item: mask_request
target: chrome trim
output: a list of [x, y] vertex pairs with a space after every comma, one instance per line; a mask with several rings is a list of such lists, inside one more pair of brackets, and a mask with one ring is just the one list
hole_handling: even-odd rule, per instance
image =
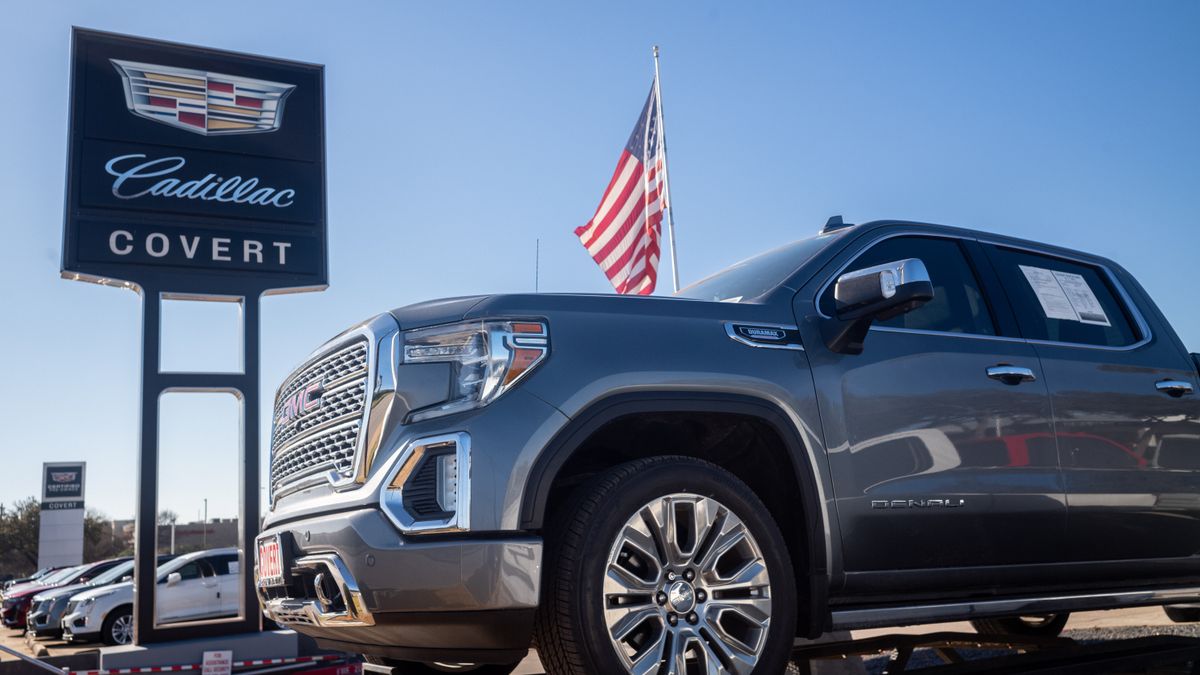
[[1000, 616], [1107, 609], [1172, 603], [1176, 600], [1192, 600], [1200, 596], [1200, 586], [1171, 589], [1019, 598], [958, 603], [932, 604], [832, 611], [832, 628], [836, 630], [908, 625]]
[[299, 558], [293, 564], [293, 569], [318, 570], [318, 574], [329, 574], [338, 588], [345, 605], [345, 611], [335, 612], [327, 611], [322, 605], [328, 605], [328, 598], [314, 599], [268, 598], [264, 589], [257, 590], [265, 616], [283, 625], [298, 624], [325, 627], [347, 627], [370, 626], [375, 624], [374, 617], [367, 608], [359, 584], [337, 554], [318, 554]]
[[1014, 366], [1009, 364], [998, 364], [1000, 365], [988, 367], [986, 370], [987, 377], [1004, 382], [1006, 384], [1017, 384], [1023, 382], [1032, 382], [1037, 380], [1033, 370], [1025, 367]]
[[1058, 253], [983, 237], [975, 237], [939, 232], [932, 232], [915, 229], [891, 232], [872, 240], [833, 273], [818, 290], [813, 299], [813, 304], [818, 316], [825, 319], [833, 319], [821, 310], [820, 299], [843, 271], [875, 245], [892, 238], [904, 236], [915, 236], [970, 241], [1078, 263], [1100, 269], [1117, 292], [1138, 329], [1141, 339], [1130, 345], [1115, 347], [1004, 336], [873, 326], [868, 330], [881, 332], [908, 333], [976, 339], [985, 339], [1111, 351], [1130, 351], [1145, 345], [1153, 339], [1153, 334], [1140, 309], [1108, 266], [1102, 263], [1069, 254]]
[[[392, 462], [380, 491], [379, 501], [382, 512], [404, 534], [425, 534], [470, 531], [471, 491], [471, 437], [465, 431], [410, 440]], [[455, 512], [449, 518], [430, 520], [419, 520], [408, 513], [403, 504], [403, 487], [412, 473], [417, 469], [426, 452], [433, 447], [455, 445], [458, 470], [458, 491]]]
[[[268, 483], [268, 497], [271, 511], [279, 498], [313, 486], [328, 484], [339, 491], [357, 488], [363, 484], [382, 439], [382, 431], [393, 408], [395, 387], [395, 366], [397, 359], [399, 325], [389, 314], [381, 314], [340, 334], [316, 349], [284, 379], [276, 393], [272, 409], [283, 386], [289, 383], [293, 375], [321, 359], [358, 341], [365, 339], [367, 347], [367, 372], [365, 381], [364, 402], [352, 466], [345, 473], [334, 470], [323, 471], [304, 475], [275, 487]], [[307, 430], [304, 434], [288, 440], [288, 444], [302, 441], [315, 430]], [[267, 474], [270, 478], [275, 456], [272, 448]]]
[[798, 327], [794, 325], [768, 323], [753, 321], [725, 321], [724, 325], [727, 336], [734, 341], [751, 347], [760, 348], [804, 351], [804, 345], [792, 343], [778, 345], [755, 342], [737, 334], [734, 328], [735, 325], [744, 325], [757, 327], [776, 328], [788, 331], [798, 331]]
[[1193, 394], [1193, 387], [1190, 382], [1179, 380], [1169, 380], [1156, 381], [1156, 390], [1172, 396], [1178, 397]]

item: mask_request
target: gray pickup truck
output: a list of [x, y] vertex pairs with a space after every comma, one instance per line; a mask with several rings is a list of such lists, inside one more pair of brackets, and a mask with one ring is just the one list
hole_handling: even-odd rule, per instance
[[669, 297], [545, 294], [455, 298], [402, 307], [356, 326], [321, 347], [279, 387], [271, 442], [270, 511], [256, 545], [256, 584], [266, 616], [335, 648], [359, 652], [399, 673], [457, 672], [508, 673], [533, 644], [549, 673], [780, 673], [786, 668], [793, 639], [840, 629], [969, 619], [989, 632], [1057, 632], [1072, 611], [1189, 602], [1200, 596], [1200, 410], [1197, 363], [1137, 281], [1117, 264], [1098, 256], [971, 230], [899, 221], [846, 225], [834, 218], [817, 234], [739, 263]]

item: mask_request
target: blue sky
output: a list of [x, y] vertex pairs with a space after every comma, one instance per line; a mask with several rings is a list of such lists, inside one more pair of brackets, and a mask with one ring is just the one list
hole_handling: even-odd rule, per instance
[[[1191, 2], [1087, 2], [611, 3], [594, 12], [577, 3], [239, 3], [62, 2], [25, 4], [19, 20], [0, 24], [0, 58], [8, 65], [0, 121], [0, 192], [6, 237], [0, 251], [7, 384], [1, 394], [5, 428], [0, 502], [36, 494], [41, 461], [80, 459], [89, 461], [89, 503], [113, 517], [130, 517], [134, 507], [140, 311], [136, 294], [58, 279], [65, 161], [70, 25], [74, 25], [326, 64], [331, 288], [324, 293], [269, 298], [263, 306], [263, 393], [267, 393], [314, 347], [347, 325], [394, 306], [445, 295], [532, 290], [534, 241], [541, 238], [541, 290], [605, 292], [610, 288], [571, 232], [591, 216], [646, 94], [652, 72], [650, 45], [662, 45], [663, 83], [682, 280], [692, 281], [760, 250], [809, 234], [834, 213], [854, 223], [883, 217], [928, 220], [1034, 238], [1114, 257], [1139, 276], [1191, 349], [1200, 350], [1196, 268], [1200, 234], [1200, 4]], [[235, 513], [236, 404], [210, 396], [166, 403], [162, 505], [192, 519], [208, 496], [211, 516]], [[226, 307], [181, 312], [166, 350], [174, 361], [197, 368], [225, 359], [213, 330]]]

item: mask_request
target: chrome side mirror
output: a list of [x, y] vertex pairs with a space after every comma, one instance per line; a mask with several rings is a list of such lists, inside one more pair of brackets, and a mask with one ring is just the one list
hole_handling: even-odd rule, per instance
[[172, 587], [177, 585], [181, 582], [182, 578], [181, 573], [177, 572], [172, 572], [167, 576], [166, 583], [166, 587]]
[[824, 330], [827, 346], [836, 353], [859, 354], [871, 324], [876, 320], [886, 320], [917, 308], [934, 297], [933, 287], [927, 269], [921, 260], [913, 258], [888, 263], [844, 274], [839, 277], [834, 285], [835, 318], [827, 323]]

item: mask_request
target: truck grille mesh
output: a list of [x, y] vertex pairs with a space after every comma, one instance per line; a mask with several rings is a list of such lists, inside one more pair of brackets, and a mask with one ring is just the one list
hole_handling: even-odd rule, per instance
[[[270, 483], [272, 497], [279, 488], [297, 480], [320, 472], [332, 470], [344, 473], [352, 468], [358, 445], [359, 432], [366, 409], [366, 393], [369, 370], [367, 340], [361, 339], [349, 345], [334, 350], [306, 363], [284, 381], [276, 395], [271, 445]], [[313, 382], [323, 385], [319, 408], [280, 422], [287, 401]]]

